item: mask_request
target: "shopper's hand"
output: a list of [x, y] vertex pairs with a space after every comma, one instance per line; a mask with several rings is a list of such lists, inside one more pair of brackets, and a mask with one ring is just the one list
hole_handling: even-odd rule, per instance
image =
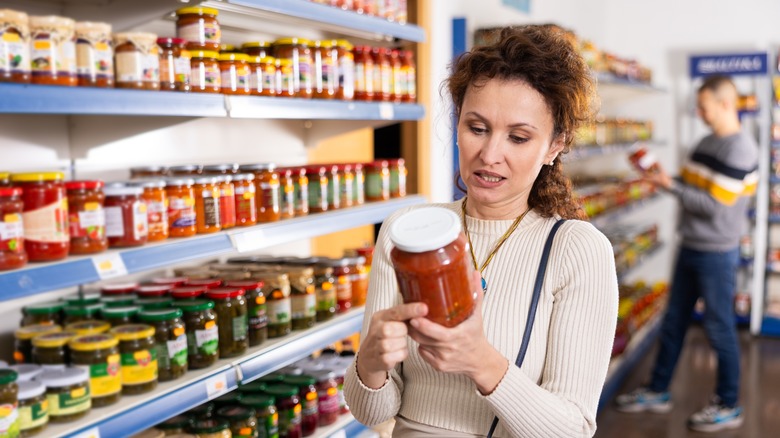
[[383, 386], [387, 378], [387, 372], [408, 357], [407, 337], [408, 333], [407, 322], [414, 318], [423, 318], [428, 312], [427, 306], [422, 303], [410, 303], [396, 306], [373, 314], [366, 338], [362, 341], [357, 360], [357, 368], [358, 374], [363, 384], [371, 388], [378, 389]]
[[666, 171], [659, 165], [658, 171], [654, 172], [648, 172], [643, 174], [643, 179], [649, 182], [655, 186], [668, 190], [672, 187], [672, 179]]
[[410, 321], [409, 335], [419, 344], [419, 355], [436, 370], [447, 373], [462, 374], [472, 379], [483, 394], [490, 394], [502, 379], [508, 368], [508, 361], [488, 341], [484, 334], [482, 312], [483, 295], [480, 272], [474, 271], [471, 283], [472, 290], [476, 291], [476, 305], [473, 314], [465, 321], [453, 328], [447, 328], [422, 317], [415, 318]]

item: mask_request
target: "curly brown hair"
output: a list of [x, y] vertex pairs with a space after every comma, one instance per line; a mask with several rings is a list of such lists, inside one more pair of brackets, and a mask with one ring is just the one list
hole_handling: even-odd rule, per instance
[[[548, 25], [526, 25], [496, 30], [496, 43], [478, 47], [463, 54], [455, 61], [451, 74], [446, 83], [454, 105], [456, 116], [459, 116], [467, 89], [490, 79], [518, 79], [527, 83], [543, 96], [553, 116], [553, 138], [562, 138], [565, 145], [561, 155], [570, 151], [578, 127], [593, 118], [594, 84], [590, 70], [584, 60], [571, 42], [570, 35], [560, 28]], [[543, 166], [533, 185], [528, 201], [529, 207], [534, 209], [543, 217], [559, 216], [568, 219], [583, 219], [587, 217], [581, 207], [579, 200], [573, 195], [571, 181], [564, 173], [559, 155], [552, 166]]]

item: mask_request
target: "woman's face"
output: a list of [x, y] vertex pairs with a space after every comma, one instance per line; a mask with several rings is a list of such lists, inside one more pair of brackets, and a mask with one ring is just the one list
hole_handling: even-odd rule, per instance
[[477, 209], [469, 213], [487, 219], [507, 219], [520, 215], [526, 208], [530, 191], [543, 165], [551, 162], [564, 147], [562, 139], [552, 139], [553, 119], [550, 109], [541, 94], [522, 80], [489, 79], [478, 87], [470, 86], [465, 93], [458, 124], [459, 165], [462, 178], [468, 189], [469, 204]]

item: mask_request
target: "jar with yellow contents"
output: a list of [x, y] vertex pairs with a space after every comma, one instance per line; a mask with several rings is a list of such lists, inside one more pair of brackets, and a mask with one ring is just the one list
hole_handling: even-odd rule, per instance
[[107, 406], [117, 402], [121, 397], [122, 384], [121, 367], [121, 359], [118, 347], [119, 342], [113, 335], [105, 334], [78, 336], [69, 341], [69, 347], [71, 355], [71, 362], [73, 366], [85, 369], [89, 372], [89, 384], [93, 407]]
[[121, 359], [122, 383], [122, 394], [127, 395], [139, 394], [151, 391], [158, 385], [158, 371], [157, 352], [155, 346], [155, 329], [151, 326], [143, 324], [129, 324], [112, 328], [110, 333], [118, 339]]

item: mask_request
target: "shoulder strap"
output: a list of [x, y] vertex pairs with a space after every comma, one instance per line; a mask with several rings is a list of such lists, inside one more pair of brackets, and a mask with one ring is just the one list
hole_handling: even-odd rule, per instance
[[[518, 368], [522, 365], [530, 340], [535, 319], [535, 316], [539, 301], [553, 241], [560, 227], [565, 221], [565, 219], [560, 219], [554, 225], [549, 234], [543, 250], [542, 257], [537, 271], [531, 303], [529, 307], [525, 329], [520, 349], [517, 357], [515, 363]], [[494, 432], [498, 424], [498, 417], [495, 417], [492, 424], [487, 437], [492, 438]]]

